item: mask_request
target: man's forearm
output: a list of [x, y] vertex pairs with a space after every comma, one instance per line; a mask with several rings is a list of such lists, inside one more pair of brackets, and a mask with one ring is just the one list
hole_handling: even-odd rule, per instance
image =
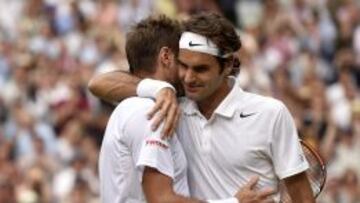
[[313, 195], [311, 187], [306, 174], [307, 173], [303, 172], [301, 173], [285, 179], [285, 184], [292, 200], [292, 202], [297, 203], [315, 203], [315, 199]]
[[183, 196], [175, 193], [173, 189], [173, 184], [171, 178], [161, 173], [156, 169], [149, 167], [145, 167], [143, 177], [142, 183], [143, 189], [146, 199], [148, 203], [234, 203], [234, 202], [238, 203], [238, 200], [235, 198], [231, 198], [219, 200], [199, 200], [194, 198], [188, 197]]
[[171, 178], [161, 173], [156, 169], [149, 167], [145, 167], [143, 177], [142, 185], [145, 196], [148, 203], [206, 203], [189, 197], [186, 197], [176, 194], [173, 189], [173, 184]]
[[124, 99], [132, 96], [136, 96], [136, 91], [137, 85], [140, 81], [140, 78], [125, 72], [121, 71], [115, 71], [106, 73], [94, 76], [88, 83], [88, 87], [92, 94], [106, 101], [114, 103], [120, 101]]
[[126, 72], [120, 71], [114, 71], [94, 76], [89, 82], [88, 85], [90, 92], [100, 99], [113, 103], [120, 102], [120, 101], [129, 97], [136, 96], [156, 99], [156, 102], [154, 106], [149, 112], [149, 119], [153, 118], [156, 112], [160, 111], [161, 114], [154, 120], [153, 124], [154, 131], [164, 120], [163, 136], [171, 136], [175, 129], [178, 118], [179, 118], [180, 112], [177, 102], [176, 95], [176, 91], [172, 85], [164, 81], [160, 81], [152, 79], [141, 79]]
[[158, 195], [158, 197], [153, 199], [148, 198], [147, 201], [149, 203], [236, 203], [234, 202], [239, 203], [239, 202], [236, 198], [232, 198], [213, 200], [201, 200], [189, 197], [187, 197], [177, 194], [173, 192], [168, 192], [166, 195], [165, 193], [159, 194], [158, 190], [156, 193], [153, 193]]
[[154, 201], [148, 201], [149, 203], [153, 202], [160, 203], [208, 203], [205, 201], [203, 201], [188, 197], [186, 197], [173, 193], [174, 194], [165, 195], [161, 195], [163, 196]]

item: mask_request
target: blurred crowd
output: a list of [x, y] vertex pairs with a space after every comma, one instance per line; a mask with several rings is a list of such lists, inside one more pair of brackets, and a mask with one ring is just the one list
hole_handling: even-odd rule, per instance
[[23, 203], [48, 202], [62, 203], [99, 202], [99, 180], [97, 174], [97, 160], [103, 132], [113, 106], [100, 101], [91, 95], [87, 89], [87, 83], [93, 75], [118, 69], [127, 70], [127, 64], [124, 49], [124, 36], [132, 24], [153, 13], [162, 13], [182, 21], [197, 12], [208, 11], [222, 13], [238, 28], [243, 46], [238, 55], [241, 60], [239, 80], [243, 89], [265, 95], [276, 97], [285, 103], [294, 117], [301, 138], [307, 141], [320, 152], [327, 164], [328, 176], [326, 187], [318, 200], [325, 203], [360, 203], [360, 3], [356, 0], [131, 0], [0, 0], [0, 203], [18, 202]]

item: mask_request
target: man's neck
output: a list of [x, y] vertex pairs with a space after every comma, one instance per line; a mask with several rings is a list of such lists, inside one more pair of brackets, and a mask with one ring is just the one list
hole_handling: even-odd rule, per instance
[[224, 82], [214, 93], [207, 98], [202, 101], [197, 102], [198, 107], [203, 116], [207, 119], [210, 119], [212, 115], [216, 109], [229, 93], [230, 93], [231, 89], [227, 82]]

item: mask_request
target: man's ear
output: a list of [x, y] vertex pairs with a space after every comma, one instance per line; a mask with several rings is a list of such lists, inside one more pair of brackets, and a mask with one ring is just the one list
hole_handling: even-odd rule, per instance
[[234, 62], [234, 58], [235, 57], [231, 56], [227, 59], [226, 60], [226, 61], [224, 65], [225, 65], [224, 71], [225, 73], [225, 75], [230, 75], [233, 69]]
[[170, 65], [173, 60], [174, 55], [172, 51], [169, 47], [162, 47], [159, 52], [159, 61], [167, 67], [170, 66]]

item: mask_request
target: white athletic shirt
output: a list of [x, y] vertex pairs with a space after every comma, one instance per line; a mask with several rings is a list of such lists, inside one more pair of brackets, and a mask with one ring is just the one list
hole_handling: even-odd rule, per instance
[[[279, 180], [303, 172], [308, 168], [308, 164], [304, 157], [298, 138], [297, 132], [291, 116], [284, 104], [274, 99], [242, 91], [236, 82], [231, 91], [214, 112], [213, 116], [208, 120], [202, 116], [194, 102], [186, 98], [181, 99], [181, 105], [183, 113], [177, 129], [180, 141], [187, 156], [189, 181], [191, 196], [202, 199], [220, 199], [234, 195], [253, 175], [261, 176], [256, 188], [262, 188], [266, 186], [277, 188]], [[279, 200], [279, 194], [274, 196], [274, 200]]]
[[101, 148], [99, 158], [99, 165], [100, 187], [101, 201], [104, 203], [142, 203], [146, 202], [142, 191], [141, 182], [142, 174], [144, 166], [149, 166], [155, 168], [162, 173], [172, 178], [174, 190], [177, 194], [189, 196], [189, 191], [187, 179], [186, 162], [185, 155], [179, 142], [176, 135], [167, 141], [160, 139], [160, 134], [161, 126], [155, 133], [150, 129], [151, 121], [147, 121], [146, 114], [154, 104], [152, 100], [144, 98], [133, 97], [125, 100], [119, 104], [113, 112], [108, 122]]

